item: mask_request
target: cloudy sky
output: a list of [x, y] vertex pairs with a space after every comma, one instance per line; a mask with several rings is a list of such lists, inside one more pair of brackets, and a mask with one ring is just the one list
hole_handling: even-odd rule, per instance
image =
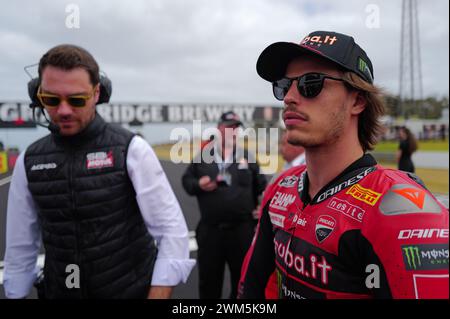
[[[151, 102], [260, 103], [275, 104], [269, 84], [257, 76], [255, 69], [256, 60], [261, 51], [272, 42], [281, 41], [299, 42], [310, 31], [322, 29], [351, 34], [366, 51], [374, 64], [375, 82], [391, 93], [398, 93], [400, 48], [401, 0], [279, 0], [131, 0], [127, 1], [97, 0], [74, 0], [70, 1], [52, 0], [4, 1], [0, 13], [0, 73], [1, 77], [0, 100], [27, 99], [26, 85], [28, 78], [22, 68], [26, 65], [36, 63], [49, 48], [60, 43], [71, 43], [81, 45], [90, 51], [113, 82], [114, 91], [112, 101]], [[449, 95], [449, 0], [417, 0], [418, 4], [424, 94], [441, 97]], [[66, 21], [75, 22], [70, 4], [75, 4], [80, 10], [79, 28], [67, 28]]]

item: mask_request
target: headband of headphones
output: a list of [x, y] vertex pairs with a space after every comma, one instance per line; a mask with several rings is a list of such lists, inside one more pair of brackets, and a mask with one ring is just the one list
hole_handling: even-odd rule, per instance
[[[112, 83], [110, 79], [105, 75], [100, 75], [100, 95], [97, 103], [95, 104], [109, 103], [110, 98], [112, 93]], [[31, 99], [32, 103], [30, 103], [30, 108], [37, 107], [43, 107], [40, 102], [37, 96], [38, 90], [40, 83], [40, 78], [32, 78], [28, 83], [28, 94]]]

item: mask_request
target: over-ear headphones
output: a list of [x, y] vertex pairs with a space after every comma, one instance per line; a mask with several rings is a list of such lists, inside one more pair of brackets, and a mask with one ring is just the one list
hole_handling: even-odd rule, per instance
[[[34, 121], [36, 125], [44, 127], [48, 129], [53, 133], [59, 133], [60, 128], [49, 120], [44, 112], [44, 108], [37, 96], [38, 91], [40, 83], [40, 77], [33, 78], [27, 69], [31, 67], [38, 65], [36, 64], [24, 67], [25, 72], [29, 75], [31, 79], [27, 85], [28, 90], [28, 94], [31, 100], [29, 107], [32, 108], [33, 121]], [[99, 78], [100, 88], [100, 93], [99, 98], [96, 104], [108, 103], [110, 99], [112, 92], [112, 83], [110, 79], [104, 74], [100, 74]], [[35, 109], [38, 108], [46, 120], [49, 125], [45, 125], [39, 122], [36, 118]]]
[[[105, 75], [101, 74], [100, 77], [100, 93], [98, 101], [96, 104], [108, 103], [110, 99], [112, 92], [112, 83], [110, 79]], [[38, 107], [42, 108], [43, 107], [40, 102], [37, 96], [38, 90], [40, 83], [40, 78], [32, 78], [28, 83], [28, 94], [31, 100], [30, 108]]]

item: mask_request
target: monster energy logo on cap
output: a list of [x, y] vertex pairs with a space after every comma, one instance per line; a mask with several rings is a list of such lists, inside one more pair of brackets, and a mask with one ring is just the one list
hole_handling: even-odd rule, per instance
[[361, 72], [365, 74], [371, 79], [373, 79], [373, 77], [369, 67], [365, 61], [360, 57], [358, 59], [358, 68]]
[[410, 245], [402, 246], [402, 252], [405, 265], [407, 270], [421, 270], [440, 269], [444, 269], [448, 268], [449, 251], [448, 250], [448, 243], [446, 244], [426, 244]]

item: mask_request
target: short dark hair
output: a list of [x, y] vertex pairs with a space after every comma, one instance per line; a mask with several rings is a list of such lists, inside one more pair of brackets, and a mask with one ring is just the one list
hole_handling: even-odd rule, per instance
[[44, 54], [40, 60], [38, 70], [39, 76], [41, 79], [44, 68], [49, 65], [64, 70], [71, 70], [77, 68], [83, 68], [88, 72], [91, 83], [94, 86], [100, 82], [99, 67], [93, 56], [85, 49], [75, 45], [65, 44], [54, 47]]

